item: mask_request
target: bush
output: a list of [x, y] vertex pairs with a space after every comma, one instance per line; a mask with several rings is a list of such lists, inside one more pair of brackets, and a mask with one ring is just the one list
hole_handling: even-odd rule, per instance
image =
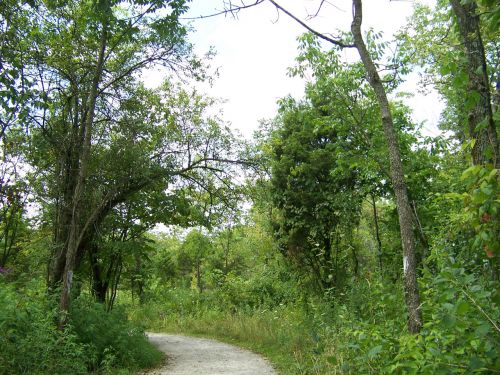
[[0, 280], [0, 361], [0, 375], [23, 374], [49, 375], [86, 374], [90, 372], [115, 374], [122, 368], [125, 374], [139, 369], [154, 367], [164, 356], [148, 342], [143, 330], [131, 324], [128, 320], [123, 308], [118, 308], [110, 313], [106, 312], [102, 305], [93, 302], [85, 295], [73, 302], [70, 323], [63, 332], [56, 328], [57, 310], [50, 307], [56, 305], [33, 287], [25, 286], [15, 289], [14, 285]]
[[79, 342], [71, 326], [64, 332], [57, 330], [55, 325], [56, 319], [55, 311], [49, 309], [43, 300], [27, 296], [15, 291], [13, 287], [0, 282], [0, 303], [2, 307], [0, 311], [0, 374], [87, 374], [86, 357], [87, 347]]
[[89, 297], [83, 296], [75, 301], [71, 313], [71, 323], [80, 343], [86, 347], [88, 366], [90, 370], [105, 369], [119, 367], [136, 369], [153, 367], [160, 362], [163, 356], [159, 351], [150, 344], [143, 330], [129, 322], [123, 306], [118, 306], [110, 312], [106, 312], [104, 306], [93, 301]]

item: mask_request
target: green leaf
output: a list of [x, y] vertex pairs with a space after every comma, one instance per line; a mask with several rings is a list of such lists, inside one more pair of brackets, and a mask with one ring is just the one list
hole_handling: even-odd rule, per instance
[[471, 199], [474, 204], [482, 204], [488, 199], [488, 195], [481, 191], [477, 191], [479, 192], [474, 192], [471, 197], [473, 199]]
[[457, 306], [457, 313], [461, 315], [463, 315], [468, 312], [470, 308], [470, 304], [464, 301], [461, 301]]
[[[475, 175], [479, 172], [480, 166], [471, 166], [464, 171], [461, 176], [461, 180], [463, 181], [467, 179], [473, 175]], [[471, 143], [470, 147], [473, 148], [475, 142], [471, 141]]]
[[489, 324], [483, 324], [475, 329], [475, 334], [479, 337], [483, 337], [487, 335], [490, 332], [491, 328]]
[[469, 364], [470, 368], [473, 370], [481, 368], [483, 365], [483, 361], [477, 357], [476, 358], [475, 356], [470, 359]]
[[382, 350], [382, 346], [380, 345], [376, 345], [378, 346], [373, 347], [367, 354], [370, 359], [372, 359], [378, 355]]
[[455, 325], [456, 321], [456, 319], [453, 315], [447, 314], [442, 318], [442, 322], [445, 327], [447, 328], [451, 328]]

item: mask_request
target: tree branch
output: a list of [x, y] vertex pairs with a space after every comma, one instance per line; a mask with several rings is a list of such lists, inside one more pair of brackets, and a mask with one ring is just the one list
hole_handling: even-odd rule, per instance
[[260, 4], [264, 2], [266, 0], [256, 0], [255, 3], [254, 3], [247, 5], [244, 4], [240, 6], [236, 6], [236, 8], [230, 1], [229, 4], [229, 9], [225, 9], [221, 11], [207, 15], [203, 15], [194, 17], [182, 17], [178, 19], [182, 20], [194, 20], [210, 18], [215, 17], [221, 15], [226, 15], [230, 13], [236, 18], [235, 16], [240, 10], [251, 8]]
[[302, 26], [315, 35], [320, 38], [342, 48], [353, 48], [356, 46], [353, 44], [349, 44], [345, 43], [341, 40], [337, 40], [329, 37], [324, 34], [317, 31], [312, 28], [304, 22], [284, 8], [278, 4], [273, 0], [267, 0], [272, 3], [275, 7], [283, 12]]

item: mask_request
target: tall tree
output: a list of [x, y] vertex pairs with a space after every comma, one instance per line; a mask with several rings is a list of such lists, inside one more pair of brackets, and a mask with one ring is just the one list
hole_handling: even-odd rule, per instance
[[[280, 111], [270, 132], [267, 147], [271, 152], [272, 177], [270, 189], [275, 210], [272, 215], [276, 233], [283, 253], [307, 270], [322, 288], [340, 288], [344, 276], [351, 270], [355, 273], [358, 266], [356, 248], [349, 239], [359, 218], [363, 198], [387, 177], [383, 168], [387, 163], [387, 153], [383, 143], [383, 134], [378, 125], [378, 106], [364, 78], [363, 67], [360, 63], [349, 64], [341, 62], [336, 50], [322, 51], [320, 44], [312, 35], [306, 34], [301, 39], [298, 66], [292, 69], [293, 74], [313, 73], [315, 80], [307, 84], [305, 98], [300, 103], [288, 97], [280, 102]], [[347, 265], [340, 267], [339, 257], [346, 259], [346, 255], [341, 249], [350, 249], [353, 263], [349, 270]]]
[[[371, 55], [366, 46], [361, 32], [362, 16], [362, 0], [353, 0], [353, 20], [351, 26], [351, 32], [354, 40], [354, 44], [338, 38], [333, 38], [312, 28], [304, 22], [273, 0], [268, 0], [280, 11], [285, 13], [313, 34], [330, 43], [341, 48], [355, 47], [358, 51], [367, 74], [368, 80], [376, 95], [380, 107], [382, 123], [390, 157], [391, 182], [396, 196], [396, 203], [398, 211], [403, 251], [403, 261], [406, 303], [408, 311], [408, 327], [410, 332], [418, 333], [422, 327], [422, 318], [420, 308], [420, 299], [417, 281], [417, 266], [415, 254], [415, 238], [412, 228], [412, 213], [405, 180], [398, 141], [395, 131], [386, 91]], [[233, 13], [248, 7], [248, 6], [235, 6], [229, 1], [229, 6], [224, 13]], [[264, 0], [259, 0], [250, 6], [255, 6], [264, 2]]]
[[363, 16], [361, 0], [353, 0], [353, 21], [351, 25], [351, 30], [355, 44], [367, 73], [368, 80], [376, 95], [380, 107], [382, 124], [390, 156], [390, 168], [392, 184], [395, 194], [399, 217], [400, 230], [403, 249], [403, 263], [406, 305], [408, 310], [408, 328], [411, 333], [418, 333], [423, 325], [420, 307], [420, 298], [417, 280], [417, 265], [415, 253], [415, 241], [412, 224], [412, 212], [405, 180], [399, 145], [394, 126], [389, 103], [384, 85], [371, 56], [364, 42], [361, 30]]
[[80, 146], [80, 150], [77, 156], [77, 175], [74, 189], [71, 195], [71, 205], [70, 203], [71, 216], [69, 222], [69, 232], [65, 244], [64, 254], [65, 254], [64, 268], [62, 278], [60, 305], [61, 316], [60, 327], [63, 328], [67, 320], [67, 314], [70, 304], [70, 295], [77, 254], [84, 232], [81, 227], [83, 198], [90, 156], [91, 147], [91, 143], [93, 136], [93, 130], [99, 86], [102, 80], [105, 60], [105, 54], [107, 50], [109, 26], [111, 14], [111, 6], [110, 2], [106, 0], [102, 0], [95, 4], [99, 10], [98, 17], [99, 18], [100, 34], [97, 59], [92, 74], [92, 80], [87, 99], [86, 97], [87, 104], [84, 109], [83, 121], [79, 124], [82, 144]]
[[[137, 1], [94, 0], [90, 1], [41, 2], [37, 1], [22, 3], [23, 24], [30, 30], [22, 44], [20, 35], [7, 39], [23, 53], [27, 50], [22, 48], [27, 42], [30, 46], [28, 58], [18, 52], [2, 54], [1, 64], [12, 68], [5, 77], [14, 94], [1, 104], [17, 104], [12, 111], [26, 113], [31, 147], [26, 150], [27, 160], [38, 174], [38, 198], [44, 202], [44, 218], [52, 224], [54, 235], [49, 284], [51, 290], [61, 287], [60, 303], [61, 327], [65, 325], [72, 295], [72, 280], [85, 252], [96, 238], [95, 231], [114, 208], [140, 192], [179, 191], [187, 189], [221, 195], [238, 160], [239, 147], [230, 133], [217, 116], [208, 116], [205, 111], [215, 101], [168, 84], [155, 91], [146, 89], [140, 83], [141, 71], [152, 66], [161, 66], [183, 78], [201, 79], [205, 77], [204, 66], [191, 54], [191, 47], [186, 40], [186, 29], [178, 20], [187, 8], [184, 0]], [[0, 8], [8, 21], [16, 2], [10, 0], [8, 6]], [[22, 56], [22, 79], [17, 79], [17, 67]], [[31, 87], [29, 96], [18, 95], [23, 87]], [[2, 125], [2, 133], [12, 126]]]
[[469, 135], [474, 141], [472, 149], [472, 160], [475, 165], [483, 165], [490, 162], [495, 167], [499, 166], [500, 159], [496, 126], [493, 116], [491, 92], [484, 46], [481, 34], [480, 17], [476, 1], [471, 1], [449, 0], [455, 14], [459, 30], [466, 53], [467, 63], [468, 83], [467, 87], [469, 94], [474, 96], [474, 100], [468, 114], [468, 121]]

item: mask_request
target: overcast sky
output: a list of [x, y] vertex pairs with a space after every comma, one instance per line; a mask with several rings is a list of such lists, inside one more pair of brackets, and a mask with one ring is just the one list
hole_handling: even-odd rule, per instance
[[[273, 117], [277, 109], [276, 100], [289, 94], [297, 98], [303, 97], [304, 82], [297, 78], [287, 77], [287, 68], [294, 65], [294, 60], [297, 54], [297, 37], [305, 31], [300, 25], [282, 13], [278, 13], [271, 3], [266, 2], [257, 6], [240, 11], [236, 19], [230, 16], [222, 16], [190, 21], [195, 30], [191, 36], [191, 41], [195, 44], [197, 53], [202, 54], [212, 45], [218, 54], [212, 64], [221, 74], [212, 87], [204, 89], [208, 95], [228, 100], [223, 106], [224, 118], [249, 138], [257, 127], [260, 119]], [[412, 11], [413, 1], [364, 0], [364, 11], [363, 30], [373, 27], [377, 31], [383, 31], [386, 38], [390, 38], [399, 28], [405, 24]], [[335, 29], [349, 30], [352, 17], [351, 0], [332, 0], [324, 4], [319, 16], [308, 22], [315, 30], [325, 33], [335, 33]], [[415, 89], [416, 77], [412, 77], [404, 88], [407, 91], [415, 91], [417, 96], [406, 102], [413, 108], [415, 121], [427, 121], [428, 134], [438, 134], [434, 127], [439, 116], [440, 108], [436, 94], [424, 96], [417, 94]], [[278, 0], [279, 4], [292, 12], [302, 19], [306, 19], [307, 15], [315, 13], [320, 0]], [[188, 16], [193, 17], [211, 14], [215, 11], [223, 9], [223, 0], [193, 0]], [[435, 0], [424, 0], [431, 5]], [[246, 0], [247, 5], [255, 0]]]

